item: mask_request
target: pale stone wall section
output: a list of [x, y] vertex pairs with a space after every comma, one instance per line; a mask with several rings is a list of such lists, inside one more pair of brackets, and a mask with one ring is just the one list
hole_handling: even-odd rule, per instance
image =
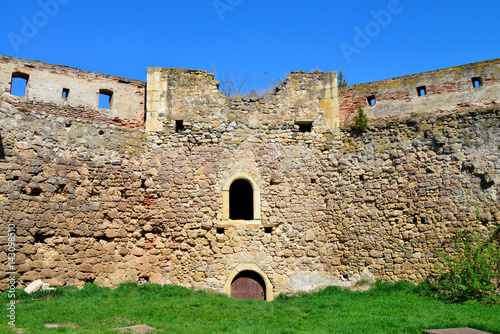
[[[10, 95], [12, 74], [18, 72], [29, 75], [25, 97], [19, 97], [20, 102], [35, 103], [40, 102], [86, 109], [100, 110], [106, 117], [135, 120], [144, 120], [144, 104], [145, 84], [139, 81], [79, 70], [63, 66], [54, 65], [36, 61], [26, 60], [4, 56], [0, 56], [0, 95], [6, 98]], [[109, 109], [99, 109], [99, 89], [109, 90], [113, 92]], [[62, 98], [63, 88], [69, 89], [68, 98]]]
[[440, 111], [450, 112], [456, 110], [457, 105], [466, 104], [470, 104], [479, 107], [484, 106], [484, 102], [495, 104], [500, 103], [500, 86], [483, 86], [476, 88], [470, 92], [452, 92], [447, 94], [431, 95], [420, 97], [415, 95], [411, 97], [411, 102], [405, 102], [404, 100], [388, 101], [380, 101], [374, 106], [370, 106], [366, 107], [365, 111], [369, 119], [374, 119], [390, 117], [395, 117], [403, 115], [410, 115], [423, 114], [439, 110]]
[[159, 119], [160, 113], [167, 113], [167, 101], [168, 81], [161, 80], [162, 73], [161, 72], [161, 68], [149, 67], [147, 77], [147, 105], [146, 122], [145, 127], [146, 131], [163, 131], [163, 122]]
[[325, 90], [324, 98], [320, 100], [320, 108], [325, 109], [326, 115], [326, 128], [330, 130], [334, 130], [338, 129], [340, 125], [339, 112], [338, 80], [337, 73], [336, 71], [332, 72], [325, 73], [325, 78], [322, 84], [321, 88]]

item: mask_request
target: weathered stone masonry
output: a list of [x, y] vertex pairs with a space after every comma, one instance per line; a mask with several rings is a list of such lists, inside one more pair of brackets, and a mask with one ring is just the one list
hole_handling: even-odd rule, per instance
[[[218, 90], [213, 75], [202, 71], [149, 68], [147, 84], [38, 62], [2, 57], [1, 62], [0, 151], [0, 246], [0, 289], [5, 289], [7, 224], [17, 225], [17, 269], [20, 286], [39, 278], [53, 285], [81, 285], [88, 281], [110, 286], [129, 280], [179, 284], [228, 292], [233, 278], [243, 270], [255, 271], [264, 278], [267, 299], [280, 292], [308, 291], [325, 285], [346, 284], [369, 274], [381, 279], [420, 281], [433, 274], [437, 251], [449, 251], [448, 239], [454, 231], [476, 227], [475, 212], [467, 201], [480, 205], [482, 231], [491, 231], [500, 221], [499, 183], [500, 153], [499, 60], [447, 69], [380, 82], [337, 88], [335, 72], [293, 73], [274, 92], [258, 99], [228, 98]], [[237, 179], [251, 184], [252, 219], [230, 219], [230, 193]], [[373, 119], [392, 118], [384, 122], [373, 123], [362, 136], [343, 130], [342, 124], [373, 94], [377, 104], [364, 107]], [[9, 83], [15, 71], [29, 75], [26, 97], [11, 96]], [[97, 108], [98, 90], [112, 91], [115, 99], [110, 111]], [[77, 89], [88, 92], [73, 102], [57, 100], [63, 87], [71, 89], [68, 100]], [[393, 102], [402, 111], [398, 114], [386, 97], [391, 88], [399, 92]], [[426, 96], [417, 96], [417, 87], [426, 86]], [[480, 78], [480, 87], [473, 87], [472, 78]], [[45, 79], [55, 90], [43, 89]], [[41, 94], [32, 91], [39, 84]]]

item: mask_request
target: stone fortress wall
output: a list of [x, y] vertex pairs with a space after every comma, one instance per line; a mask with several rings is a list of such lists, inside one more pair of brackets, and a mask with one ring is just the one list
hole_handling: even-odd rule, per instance
[[[234, 277], [250, 270], [262, 277], [267, 300], [281, 292], [309, 291], [328, 285], [347, 285], [361, 278], [420, 281], [435, 273], [436, 251], [450, 251], [448, 239], [455, 231], [477, 226], [475, 211], [468, 201], [480, 205], [481, 221], [478, 228], [490, 232], [500, 221], [499, 187], [500, 155], [499, 59], [361, 85], [337, 87], [336, 72], [294, 72], [272, 92], [261, 98], [229, 98], [220, 92], [212, 74], [196, 70], [148, 68], [148, 84], [38, 62], [2, 57], [0, 76], [3, 94], [0, 106], [0, 246], [0, 276], [6, 275], [8, 225], [16, 225], [16, 256], [18, 283], [23, 286], [39, 278], [53, 285], [82, 285], [85, 281], [112, 286], [129, 280], [184, 285], [230, 293]], [[343, 128], [360, 102], [372, 119], [390, 118], [383, 122], [375, 122], [360, 136]], [[29, 74], [26, 97], [11, 96], [9, 83], [14, 73]], [[114, 93], [111, 110], [98, 109], [97, 101], [100, 88]], [[62, 88], [85, 91], [81, 101], [60, 101]], [[417, 87], [425, 86], [426, 96], [418, 96]], [[376, 105], [366, 106], [374, 94]], [[0, 291], [7, 287], [3, 276]], [[473, 81], [479, 79], [479, 87], [473, 87]]]

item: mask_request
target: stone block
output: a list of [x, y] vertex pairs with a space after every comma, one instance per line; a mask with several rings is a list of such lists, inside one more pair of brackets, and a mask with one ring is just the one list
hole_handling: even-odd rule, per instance
[[78, 266], [78, 270], [85, 273], [89, 273], [93, 272], [93, 266], [89, 264], [85, 263], [83, 264], [82, 264]]
[[307, 230], [305, 234], [305, 240], [308, 241], [314, 241], [316, 237], [315, 232], [312, 230]]
[[41, 287], [44, 285], [43, 281], [39, 280], [36, 280], [29, 284], [24, 290], [26, 293], [30, 294], [39, 290], [43, 288]]

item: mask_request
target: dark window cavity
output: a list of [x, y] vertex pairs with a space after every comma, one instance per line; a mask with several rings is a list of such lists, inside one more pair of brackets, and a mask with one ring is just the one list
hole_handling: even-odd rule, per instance
[[251, 184], [246, 180], [242, 179], [238, 179], [233, 182], [230, 187], [229, 192], [229, 211], [230, 219], [235, 220], [253, 220], [254, 218], [253, 213], [254, 209], [253, 202], [253, 189]]
[[476, 88], [477, 88], [483, 85], [482, 78], [478, 77], [475, 77], [471, 79], [473, 87]]
[[312, 130], [312, 122], [300, 121], [302, 122], [296, 122], [296, 123], [299, 127], [299, 132], [305, 133], [306, 132], [311, 132]]
[[69, 95], [69, 91], [71, 91], [67, 88], [63, 88], [62, 93], [62, 98], [67, 99]]
[[184, 129], [184, 125], [183, 120], [176, 120], [175, 123], [175, 132], [178, 133], [182, 132]]
[[424, 86], [419, 86], [421, 87], [417, 87], [417, 95], [420, 96], [425, 96], [426, 94], [426, 87]]
[[372, 96], [368, 96], [367, 99], [368, 105], [373, 106], [377, 103], [376, 102], [375, 95], [370, 95]]

